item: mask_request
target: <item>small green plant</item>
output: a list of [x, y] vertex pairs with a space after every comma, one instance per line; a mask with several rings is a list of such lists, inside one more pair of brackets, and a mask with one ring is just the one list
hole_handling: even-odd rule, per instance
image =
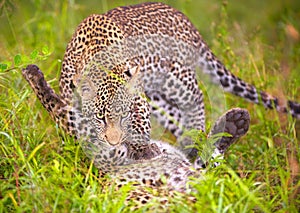
[[32, 51], [29, 55], [30, 56], [25, 55], [17, 54], [13, 57], [13, 61], [6, 61], [0, 62], [0, 72], [7, 72], [13, 70], [20, 70], [25, 67], [29, 64], [33, 64], [38, 63], [42, 61], [45, 61], [51, 55], [51, 51], [50, 53], [48, 46], [44, 46], [40, 51], [36, 49]]
[[198, 130], [192, 129], [193, 130], [186, 131], [183, 135], [183, 136], [190, 137], [194, 143], [195, 144], [184, 147], [187, 149], [192, 148], [194, 148], [198, 150], [198, 154], [203, 163], [207, 162], [210, 165], [215, 162], [223, 161], [219, 158], [213, 159], [213, 162], [211, 158], [211, 157], [215, 148], [214, 144], [223, 137], [228, 137], [232, 136], [230, 134], [225, 132], [212, 135], [203, 132]]

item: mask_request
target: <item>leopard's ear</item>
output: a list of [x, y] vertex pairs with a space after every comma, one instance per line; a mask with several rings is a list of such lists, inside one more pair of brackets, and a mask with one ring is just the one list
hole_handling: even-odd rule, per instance
[[134, 65], [136, 66], [130, 67], [126, 72], [128, 73], [125, 75], [130, 76], [131, 76], [127, 83], [126, 81], [126, 86], [130, 93], [137, 93], [139, 91], [143, 91], [142, 81], [140, 80], [141, 76], [139, 75], [140, 67], [139, 65]]
[[129, 67], [124, 73], [125, 75], [132, 79], [133, 79], [134, 77], [135, 79], [138, 74], [140, 70], [140, 66], [138, 65], [134, 65], [136, 66]]

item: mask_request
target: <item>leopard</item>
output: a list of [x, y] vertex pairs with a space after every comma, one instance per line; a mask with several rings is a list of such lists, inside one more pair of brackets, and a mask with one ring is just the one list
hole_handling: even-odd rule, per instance
[[[63, 61], [59, 83], [60, 93], [56, 93], [45, 79], [38, 66], [31, 64], [22, 70], [23, 75], [44, 107], [56, 123], [68, 134], [75, 137], [80, 143], [88, 156], [94, 160], [94, 164], [106, 174], [110, 174], [119, 185], [133, 182], [152, 187], [161, 187], [163, 175], [167, 180], [166, 184], [170, 189], [185, 192], [189, 177], [201, 175], [208, 165], [208, 161], [199, 157], [199, 152], [192, 138], [184, 134], [190, 130], [205, 131], [205, 114], [203, 94], [199, 87], [197, 76], [200, 72], [210, 77], [211, 81], [225, 91], [256, 104], [261, 104], [266, 108], [289, 114], [298, 119], [300, 118], [300, 104], [290, 100], [285, 104], [277, 98], [234, 76], [212, 52], [196, 28], [183, 13], [166, 4], [158, 2], [148, 2], [135, 5], [118, 7], [100, 15], [92, 14], [80, 23], [67, 46]], [[219, 164], [213, 160], [223, 155], [228, 148], [248, 131], [251, 117], [246, 109], [234, 108], [221, 115], [209, 133], [209, 138], [223, 132], [230, 134], [221, 136], [213, 145], [211, 156], [214, 167]], [[162, 127], [169, 131], [175, 136], [177, 146], [151, 138], [151, 117], [155, 117]]]
[[[158, 199], [163, 204], [162, 213], [166, 210], [168, 202], [167, 198], [174, 191], [185, 194], [191, 190], [188, 186], [190, 177], [202, 177], [206, 171], [207, 166], [211, 162], [205, 161], [199, 157], [193, 164], [189, 158], [178, 148], [167, 143], [159, 140], [150, 139], [148, 149], [144, 149], [140, 146], [129, 144], [123, 139], [124, 143], [116, 144], [119, 138], [117, 137], [112, 124], [104, 137], [97, 136], [97, 131], [106, 132], [100, 130], [93, 126], [95, 121], [88, 113], [91, 109], [89, 106], [95, 107], [94, 100], [88, 102], [89, 104], [82, 104], [86, 101], [90, 98], [94, 99], [93, 91], [91, 91], [92, 85], [86, 86], [86, 80], [80, 89], [81, 101], [75, 101], [72, 107], [68, 106], [67, 111], [72, 112], [72, 116], [76, 117], [73, 128], [78, 130], [74, 135], [79, 140], [85, 140], [81, 144], [87, 155], [92, 159], [95, 166], [101, 170], [102, 177], [107, 173], [114, 180], [117, 190], [126, 184], [133, 184], [136, 188], [130, 191], [125, 203], [133, 205], [132, 210], [136, 210], [142, 207], [154, 198]], [[213, 144], [214, 148], [210, 153], [213, 167], [218, 166], [219, 162], [214, 159], [222, 160], [223, 155], [230, 145], [247, 133], [250, 123], [250, 116], [247, 110], [239, 108], [233, 108], [222, 115], [215, 123], [208, 136], [209, 137], [225, 132], [231, 136], [222, 136]], [[130, 88], [135, 85], [131, 78], [128, 84], [122, 84], [118, 81], [117, 95], [113, 96], [112, 101], [104, 109], [110, 109], [110, 113], [109, 117], [114, 117], [117, 121], [125, 119], [125, 122], [130, 125], [132, 121], [128, 117], [128, 112], [124, 113], [124, 109], [131, 110], [131, 106], [135, 104], [136, 99], [132, 99], [136, 93], [131, 94]], [[23, 74], [30, 84], [38, 91], [46, 89], [49, 98], [57, 98], [45, 80], [43, 74], [36, 65], [29, 65], [23, 70]], [[149, 189], [160, 189], [159, 194], [153, 195]], [[115, 107], [114, 102], [122, 104], [121, 108]], [[84, 108], [76, 106], [79, 102], [81, 103]], [[194, 197], [187, 198], [194, 202]], [[111, 130], [115, 134], [109, 135]], [[105, 86], [109, 81], [105, 80]], [[122, 127], [126, 126], [123, 121]], [[135, 148], [134, 153], [130, 150]], [[97, 73], [102, 72], [97, 69]], [[126, 133], [129, 130], [125, 128]], [[80, 108], [78, 112], [76, 108]], [[96, 115], [99, 119], [100, 115]]]

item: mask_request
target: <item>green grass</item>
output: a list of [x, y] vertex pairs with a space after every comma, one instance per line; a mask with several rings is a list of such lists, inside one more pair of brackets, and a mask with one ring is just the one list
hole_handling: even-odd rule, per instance
[[[32, 1], [27, 2], [3, 1], [0, 5], [0, 41], [0, 166], [0, 212], [121, 212], [130, 210], [124, 204], [124, 200], [131, 186], [127, 186], [118, 191], [104, 185], [102, 180], [97, 177], [97, 170], [73, 139], [63, 134], [51, 120], [21, 75], [21, 68], [30, 63], [36, 63], [44, 72], [47, 80], [57, 91], [58, 87], [59, 72], [65, 48], [75, 29], [82, 19], [92, 13], [102, 13], [117, 6], [130, 4], [125, 1], [48, 1]], [[191, 204], [184, 198], [174, 198], [170, 203], [170, 212], [297, 212], [300, 208], [299, 153], [299, 142], [300, 124], [288, 116], [265, 110], [262, 106], [257, 106], [227, 94], [223, 101], [224, 106], [210, 104], [211, 96], [206, 99], [208, 118], [213, 117], [214, 112], [233, 107], [243, 107], [248, 109], [252, 118], [250, 132], [230, 149], [226, 155], [226, 164], [208, 171], [203, 180], [193, 180], [196, 190], [193, 194], [197, 199], [196, 204]], [[186, 14], [199, 30], [216, 55], [238, 76], [275, 95], [300, 100], [300, 39], [296, 32], [300, 32], [300, 2], [290, 0], [285, 3], [278, 1], [228, 1], [226, 6], [220, 1], [185, 1], [166, 1]], [[154, 200], [151, 206], [160, 206]], [[167, 135], [164, 140], [170, 140]]]

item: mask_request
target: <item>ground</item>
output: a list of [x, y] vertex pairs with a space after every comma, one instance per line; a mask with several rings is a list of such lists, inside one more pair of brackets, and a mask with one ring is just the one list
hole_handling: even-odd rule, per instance
[[[46, 2], [34, 1], [19, 3], [12, 1], [1, 1], [0, 6], [0, 50], [0, 176], [0, 212], [30, 211], [37, 212], [61, 211], [63, 212], [78, 211], [109, 212], [129, 211], [123, 202], [132, 185], [115, 192], [112, 187], [103, 186], [103, 180], [98, 178], [98, 172], [73, 139], [63, 134], [50, 119], [21, 75], [21, 68], [30, 63], [36, 63], [44, 72], [51, 86], [58, 90], [59, 71], [64, 50], [76, 27], [82, 19], [92, 13], [102, 13], [117, 6], [142, 2], [140, 1], [88, 1], [76, 1]], [[242, 107], [249, 110], [252, 120], [248, 134], [231, 147], [226, 156], [227, 162], [219, 168], [209, 170], [204, 180], [192, 180], [196, 185], [196, 203], [192, 205], [180, 197], [173, 200], [170, 205], [170, 211], [181, 212], [249, 212], [253, 211], [264, 212], [295, 212], [300, 209], [299, 150], [300, 123], [285, 115], [266, 110], [261, 106], [256, 106], [231, 95], [225, 95], [206, 84], [201, 88], [206, 91], [207, 127], [211, 124], [214, 117], [232, 107]], [[297, 0], [284, 3], [271, 1], [185, 1], [164, 1], [185, 13], [195, 25], [214, 52], [227, 66], [235, 74], [260, 88], [278, 96], [300, 101], [300, 57], [300, 4]], [[172, 136], [155, 126], [153, 136], [167, 141], [172, 141]], [[153, 201], [152, 206], [161, 205]]]

